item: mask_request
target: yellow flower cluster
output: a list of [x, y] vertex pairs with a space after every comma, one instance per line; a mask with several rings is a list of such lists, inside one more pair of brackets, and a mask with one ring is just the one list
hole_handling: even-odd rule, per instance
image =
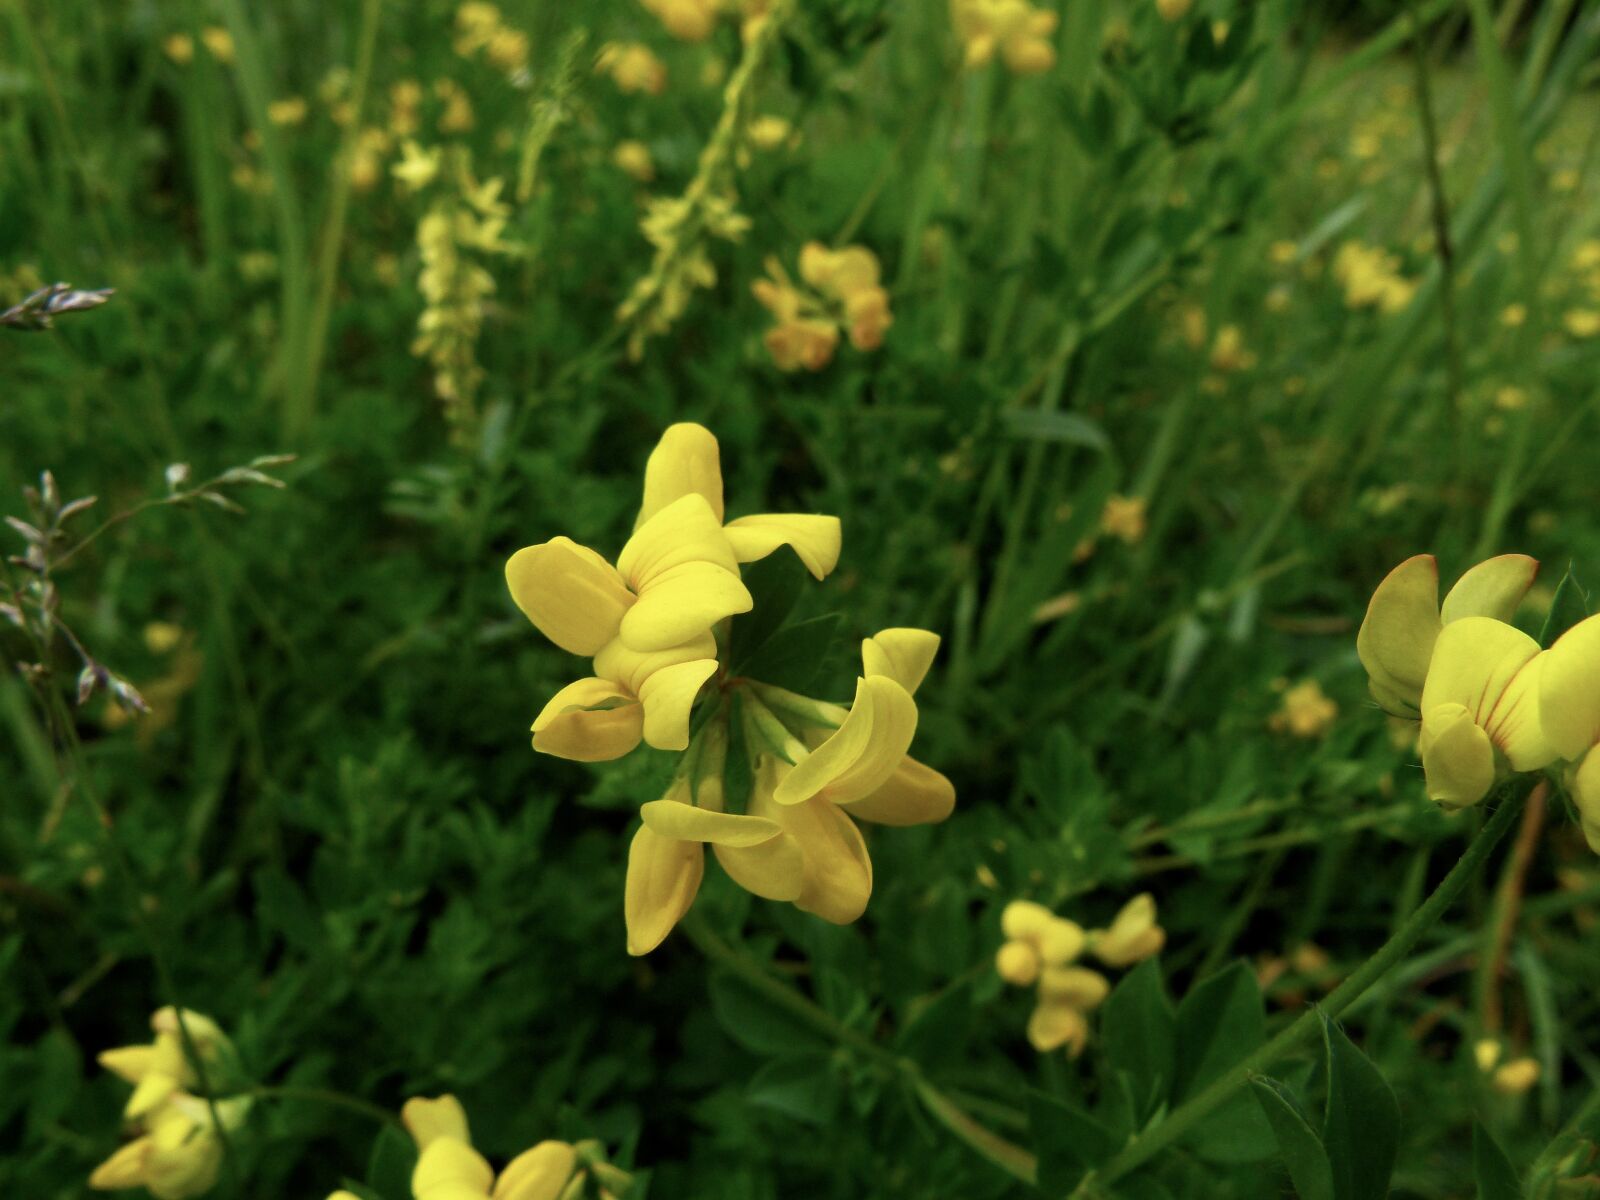
[[1078, 923], [1058, 916], [1040, 904], [1022, 899], [1009, 903], [1002, 914], [1002, 931], [1006, 939], [996, 954], [996, 970], [1003, 980], [1015, 986], [1037, 985], [1037, 1003], [1028, 1025], [1028, 1041], [1042, 1053], [1065, 1047], [1074, 1059], [1085, 1049], [1089, 1034], [1088, 1015], [1109, 995], [1110, 983], [1100, 971], [1074, 964], [1087, 951], [1108, 967], [1122, 969], [1157, 954], [1165, 944], [1165, 931], [1157, 924], [1154, 898], [1145, 892], [1124, 906], [1108, 928], [1085, 931]]
[[596, 58], [596, 71], [609, 76], [621, 92], [660, 95], [667, 85], [667, 67], [648, 47], [640, 43], [607, 43]]
[[[209, 53], [221, 64], [227, 65], [233, 63], [235, 52], [232, 36], [227, 30], [219, 26], [209, 26], [201, 31], [200, 40]], [[195, 54], [194, 40], [189, 34], [180, 32], [169, 35], [163, 42], [163, 50], [171, 61], [181, 66], [192, 62]]]
[[1316, 680], [1306, 680], [1285, 690], [1280, 710], [1272, 715], [1268, 722], [1270, 728], [1302, 738], [1314, 738], [1322, 736], [1335, 723], [1339, 711], [1337, 703], [1325, 695]]
[[1590, 846], [1600, 853], [1600, 754], [1589, 752], [1600, 736], [1600, 616], [1579, 621], [1546, 650], [1509, 622], [1537, 576], [1538, 562], [1520, 554], [1489, 559], [1466, 572], [1439, 605], [1437, 563], [1431, 555], [1420, 555], [1404, 561], [1385, 578], [1373, 596], [1356, 644], [1376, 701], [1391, 714], [1421, 720], [1419, 745], [1429, 797], [1448, 809], [1461, 809], [1482, 801], [1496, 781], [1513, 773], [1537, 771], [1565, 760], [1567, 777]]
[[767, 259], [768, 278], [758, 279], [751, 286], [756, 299], [773, 314], [776, 324], [764, 336], [765, 345], [780, 370], [820, 370], [832, 360], [842, 330], [857, 350], [877, 350], [893, 320], [887, 291], [881, 286], [879, 262], [870, 250], [859, 245], [832, 250], [815, 241], [804, 245], [799, 256], [799, 273], [805, 288], [792, 282], [776, 258]]
[[[629, 1189], [630, 1176], [606, 1162], [599, 1142], [568, 1143], [555, 1140], [544, 1140], [510, 1160], [498, 1174], [472, 1144], [467, 1117], [457, 1098], [448, 1094], [432, 1099], [418, 1097], [407, 1101], [402, 1110], [402, 1121], [418, 1147], [419, 1159], [413, 1171], [411, 1188], [414, 1200], [536, 1200], [556, 1200], [590, 1194], [586, 1189], [592, 1176], [599, 1200], [612, 1200]], [[351, 1194], [337, 1191], [328, 1200], [342, 1200]]]
[[1051, 40], [1059, 22], [1057, 14], [1042, 8], [1037, 8], [1023, 0], [950, 0], [952, 22], [964, 48], [965, 63], [970, 67], [984, 66], [999, 57], [1014, 74], [1035, 74], [1049, 71], [1056, 63], [1056, 50]]
[[714, 30], [720, 14], [721, 5], [718, 0], [640, 0], [643, 7], [658, 19], [670, 35], [681, 40], [698, 42], [706, 40]]
[[1416, 282], [1403, 277], [1399, 272], [1399, 261], [1393, 254], [1357, 241], [1348, 241], [1341, 246], [1335, 257], [1332, 268], [1333, 275], [1344, 291], [1346, 305], [1351, 308], [1374, 308], [1385, 315], [1397, 312], [1409, 306], [1416, 290]]
[[215, 1021], [185, 1009], [181, 1025], [177, 1011], [170, 1006], [157, 1011], [150, 1019], [154, 1037], [149, 1044], [122, 1047], [101, 1053], [99, 1063], [135, 1087], [122, 1114], [135, 1135], [90, 1174], [89, 1186], [105, 1190], [144, 1187], [160, 1200], [182, 1200], [205, 1193], [216, 1183], [223, 1155], [219, 1121], [224, 1131], [240, 1126], [252, 1102], [244, 1096], [209, 1101], [193, 1094], [202, 1083], [185, 1050], [184, 1032], [208, 1075], [206, 1081], [214, 1090], [232, 1068], [232, 1045]]
[[[597, 552], [561, 536], [519, 551], [506, 564], [507, 583], [516, 605], [556, 646], [593, 659], [593, 674], [558, 691], [533, 722], [534, 749], [579, 761], [615, 760], [644, 742], [659, 749], [686, 752], [666, 795], [641, 807], [642, 824], [630, 848], [625, 903], [629, 953], [643, 954], [658, 946], [690, 907], [701, 883], [707, 844], [731, 878], [756, 895], [791, 903], [836, 923], [852, 922], [864, 910], [871, 888], [871, 861], [853, 817], [892, 826], [943, 820], [953, 808], [954, 790], [943, 776], [908, 756], [918, 717], [912, 695], [930, 667], [940, 639], [921, 630], [889, 629], [863, 642], [863, 670], [851, 705], [828, 704], [750, 679], [730, 677], [723, 663], [724, 622], [754, 606], [739, 569], [788, 545], [815, 579], [826, 578], [838, 561], [842, 537], [837, 517], [806, 514], [759, 514], [725, 520], [719, 446], [708, 429], [687, 423], [670, 426], [649, 458], [635, 531], [613, 564]], [[731, 812], [724, 765], [736, 710], [752, 783], [744, 812]], [[691, 712], [703, 697], [710, 718], [692, 735]]]
[[469, 58], [481, 51], [490, 64], [507, 73], [514, 73], [525, 69], [528, 65], [530, 46], [527, 34], [505, 23], [498, 6], [483, 0], [468, 0], [457, 9], [454, 48], [458, 55]]

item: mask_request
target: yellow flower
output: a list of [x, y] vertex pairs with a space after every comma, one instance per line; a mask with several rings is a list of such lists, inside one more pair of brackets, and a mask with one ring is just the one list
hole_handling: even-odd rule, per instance
[[1059, 21], [1056, 13], [1034, 7], [1024, 0], [951, 0], [951, 15], [958, 37], [964, 42], [966, 63], [970, 68], [986, 65], [998, 55], [1014, 74], [1035, 74], [1050, 70], [1056, 62], [1056, 52], [1051, 40]]
[[520, 30], [504, 27], [495, 32], [486, 46], [485, 53], [490, 63], [501, 70], [508, 72], [520, 71], [527, 66], [530, 54], [530, 42], [527, 34]]
[[1156, 906], [1152, 894], [1144, 893], [1129, 901], [1119, 912], [1108, 929], [1091, 930], [1088, 935], [1088, 950], [1108, 966], [1119, 968], [1127, 967], [1159, 953], [1165, 943], [1166, 933], [1156, 922]]
[[641, 0], [643, 7], [657, 18], [670, 35], [681, 40], [698, 42], [706, 40], [714, 30], [718, 19], [718, 0]]
[[130, 1046], [104, 1051], [97, 1057], [100, 1064], [135, 1087], [124, 1109], [124, 1116], [130, 1120], [139, 1118], [157, 1108], [178, 1092], [198, 1086], [199, 1081], [185, 1052], [183, 1030], [187, 1032], [204, 1064], [220, 1064], [231, 1051], [231, 1043], [218, 1025], [202, 1014], [184, 1010], [181, 1029], [176, 1010], [168, 1005], [152, 1015], [150, 1023], [155, 1036], [150, 1044]]
[[442, 153], [440, 148], [423, 149], [417, 142], [409, 140], [402, 144], [402, 160], [390, 168], [392, 175], [411, 192], [421, 191], [437, 178], [440, 170]]
[[[160, 1200], [184, 1200], [207, 1192], [216, 1184], [224, 1151], [212, 1115], [212, 1103], [187, 1094], [175, 1093], [142, 1120], [140, 1133], [92, 1171], [88, 1186], [102, 1191], [143, 1187]], [[224, 1129], [236, 1128], [243, 1120], [251, 1101], [244, 1097], [214, 1102]]]
[[651, 182], [655, 177], [654, 163], [645, 143], [630, 139], [619, 142], [613, 149], [612, 162], [625, 173], [637, 181], [643, 183]]
[[1104, 976], [1090, 968], [1075, 966], [1045, 967], [1039, 978], [1038, 1001], [1027, 1026], [1027, 1037], [1036, 1050], [1045, 1053], [1065, 1047], [1073, 1059], [1081, 1054], [1087, 1043], [1089, 1031], [1087, 1014], [1102, 1003], [1109, 993], [1110, 985]]
[[1526, 305], [1519, 302], [1509, 304], [1501, 311], [1500, 318], [1501, 323], [1509, 328], [1516, 328], [1522, 326], [1526, 321], [1528, 313]]
[[168, 36], [163, 42], [163, 49], [170, 60], [179, 65], [188, 65], [194, 58], [194, 45], [193, 40], [188, 34], [179, 32]]
[[1408, 306], [1415, 294], [1416, 284], [1399, 275], [1399, 259], [1377, 247], [1370, 247], [1358, 241], [1344, 243], [1334, 258], [1333, 275], [1344, 289], [1346, 306], [1353, 308], [1373, 307], [1385, 314], [1392, 314]]
[[609, 75], [620, 90], [626, 93], [642, 92], [657, 96], [665, 90], [667, 79], [667, 68], [647, 47], [639, 43], [610, 43], [602, 47], [596, 61], [596, 71]]
[[1556, 756], [1576, 764], [1566, 773], [1566, 781], [1578, 811], [1581, 825], [1591, 849], [1600, 854], [1600, 754], [1592, 750], [1600, 735], [1600, 620], [1592, 616], [1568, 629], [1541, 657], [1538, 684], [1538, 714], [1543, 735]]
[[1541, 1073], [1540, 1065], [1537, 1060], [1526, 1056], [1508, 1061], [1494, 1071], [1492, 1085], [1495, 1091], [1504, 1095], [1520, 1095], [1531, 1089], [1537, 1082]]
[[1269, 722], [1271, 728], [1291, 733], [1295, 736], [1305, 738], [1319, 737], [1327, 731], [1338, 718], [1338, 705], [1324, 694], [1316, 680], [1307, 680], [1287, 690], [1284, 694], [1281, 711], [1273, 715]]
[[831, 360], [842, 329], [857, 350], [877, 350], [893, 320], [887, 291], [881, 286], [879, 262], [869, 249], [856, 245], [832, 251], [817, 241], [805, 244], [799, 258], [800, 276], [810, 291], [793, 284], [775, 259], [768, 259], [769, 279], [758, 280], [751, 286], [756, 297], [779, 322], [764, 338], [776, 365], [783, 370], [819, 370]]
[[1176, 22], [1182, 20], [1189, 12], [1192, 6], [1192, 0], [1156, 0], [1156, 7], [1161, 17], [1168, 22]]
[[302, 96], [289, 96], [270, 102], [267, 107], [267, 114], [270, 121], [276, 125], [285, 126], [298, 125], [304, 122], [310, 111], [307, 102]]
[[772, 150], [789, 140], [793, 132], [793, 127], [787, 119], [774, 115], [762, 115], [753, 119], [748, 126], [747, 137], [750, 144], [760, 151]]
[[221, 27], [211, 26], [203, 29], [200, 36], [202, 42], [213, 57], [223, 64], [230, 64], [234, 61], [235, 53], [233, 38], [227, 30]]
[[1393, 715], [1417, 718], [1436, 639], [1445, 625], [1470, 615], [1509, 621], [1536, 578], [1539, 563], [1525, 555], [1505, 555], [1484, 561], [1465, 573], [1447, 595], [1441, 609], [1438, 599], [1438, 566], [1432, 555], [1417, 555], [1398, 565], [1376, 589], [1357, 637], [1357, 653], [1368, 674], [1371, 694], [1380, 706]]
[[436, 1099], [412, 1098], [402, 1108], [402, 1120], [416, 1141], [420, 1154], [412, 1176], [413, 1200], [491, 1200], [560, 1200], [575, 1183], [581, 1189], [584, 1170], [576, 1145], [554, 1140], [545, 1140], [512, 1159], [498, 1175], [472, 1145], [466, 1116], [455, 1096], [446, 1095]]
[[1005, 981], [1016, 986], [1029, 986], [1038, 980], [1043, 969], [1063, 967], [1081, 954], [1086, 944], [1086, 933], [1076, 922], [1059, 917], [1043, 906], [1031, 901], [1015, 900], [1002, 911], [1001, 928], [1006, 940], [996, 954], [996, 970]]
[[1256, 355], [1244, 347], [1242, 330], [1236, 325], [1229, 324], [1219, 329], [1213, 344], [1209, 360], [1211, 368], [1225, 373], [1251, 369], [1256, 363]]
[[474, 116], [470, 100], [466, 92], [451, 79], [443, 78], [436, 81], [434, 87], [435, 96], [444, 103], [444, 109], [438, 120], [438, 130], [443, 133], [456, 133], [469, 131], [474, 126]]
[[1130, 545], [1138, 543], [1144, 537], [1147, 527], [1146, 502], [1144, 498], [1113, 495], [1107, 498], [1102, 512], [1100, 524], [1101, 531]]
[[1600, 335], [1600, 311], [1589, 309], [1572, 309], [1563, 314], [1563, 325], [1571, 336], [1582, 338], [1589, 338]]

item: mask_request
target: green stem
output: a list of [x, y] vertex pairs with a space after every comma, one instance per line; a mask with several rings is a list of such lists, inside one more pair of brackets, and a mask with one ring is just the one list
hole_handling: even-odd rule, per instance
[[397, 1115], [374, 1103], [330, 1089], [292, 1085], [258, 1085], [250, 1088], [243, 1094], [260, 1099], [308, 1102], [343, 1108], [366, 1116], [386, 1125], [404, 1128]]
[[1177, 1141], [1234, 1094], [1247, 1080], [1313, 1037], [1321, 1027], [1322, 1017], [1336, 1018], [1406, 956], [1426, 932], [1439, 920], [1484, 865], [1491, 852], [1519, 817], [1528, 793], [1520, 790], [1497, 808], [1435, 891], [1377, 952], [1326, 997], [1321, 1005], [1308, 1010], [1265, 1045], [1167, 1116], [1161, 1123], [1135, 1139], [1080, 1185], [1080, 1194], [1092, 1179], [1102, 1185], [1125, 1177], [1156, 1154]]
[[959, 1104], [932, 1084], [914, 1061], [894, 1054], [870, 1037], [847, 1026], [770, 973], [713, 932], [697, 914], [691, 913], [679, 926], [708, 960], [723, 968], [786, 1011], [850, 1049], [855, 1050], [905, 1082], [938, 1121], [980, 1155], [1019, 1180], [1032, 1185], [1036, 1180], [1036, 1160], [1033, 1155], [977, 1122]]

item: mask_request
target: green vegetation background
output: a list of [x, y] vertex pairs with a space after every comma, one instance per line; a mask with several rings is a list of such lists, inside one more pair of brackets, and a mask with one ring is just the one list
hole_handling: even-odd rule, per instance
[[[700, 906], [758, 959], [773, 956], [838, 1020], [908, 1056], [997, 1130], [1028, 1145], [1025, 1088], [1090, 1105], [1120, 1067], [1097, 1042], [1078, 1063], [1035, 1055], [1022, 1037], [1030, 1002], [989, 972], [1003, 903], [1027, 895], [1091, 925], [1148, 889], [1170, 934], [1160, 969], [1174, 997], [1239, 957], [1286, 968], [1265, 986], [1270, 1022], [1296, 1012], [1369, 954], [1449, 865], [1477, 815], [1447, 821], [1422, 800], [1414, 757], [1367, 702], [1353, 635], [1371, 588], [1397, 560], [1433, 550], [1448, 577], [1486, 554], [1518, 549], [1597, 579], [1596, 343], [1580, 335], [1600, 282], [1579, 248], [1595, 231], [1598, 14], [1587, 4], [1417, 4], [1453, 244], [1453, 279], [1442, 275], [1406, 12], [1203, 0], [1177, 25], [1141, 1], [1072, 0], [1049, 75], [963, 74], [944, 4], [809, 3], [758, 82], [756, 108], [794, 121], [795, 146], [752, 155], [737, 184], [749, 234], [711, 247], [720, 278], [638, 362], [623, 355], [612, 312], [648, 263], [636, 184], [610, 161], [621, 137], [649, 145], [662, 195], [683, 188], [722, 105], [702, 71], [739, 53], [732, 21], [704, 46], [677, 44], [636, 4], [501, 3], [532, 41], [531, 82], [451, 51], [451, 4], [382, 4], [367, 121], [381, 126], [395, 81], [456, 79], [474, 106], [473, 130], [441, 140], [430, 96], [419, 141], [470, 145], [479, 175], [513, 178], [565, 37], [645, 40], [669, 66], [663, 96], [626, 95], [587, 70], [512, 217], [481, 342], [481, 427], [453, 444], [413, 340], [420, 204], [390, 182], [345, 195], [322, 79], [358, 60], [363, 5], [11, 1], [0, 7], [0, 287], [15, 301], [33, 278], [119, 288], [110, 306], [0, 343], [0, 509], [22, 516], [20, 488], [48, 466], [69, 496], [97, 493], [101, 518], [159, 492], [170, 462], [205, 476], [264, 452], [295, 452], [287, 491], [241, 494], [249, 514], [160, 508], [109, 534], [61, 576], [63, 611], [100, 657], [163, 701], [159, 724], [111, 728], [98, 699], [79, 715], [89, 775], [137, 878], [129, 894], [20, 677], [0, 681], [0, 1188], [19, 1197], [73, 1196], [116, 1143], [124, 1088], [93, 1065], [98, 1050], [138, 1040], [161, 1003], [151, 934], [182, 1002], [221, 1021], [260, 1082], [339, 1091], [394, 1110], [408, 1094], [458, 1092], [485, 1151], [502, 1158], [545, 1136], [599, 1136], [663, 1198], [1010, 1196], [1029, 1192], [933, 1125], [879, 1064], [792, 1022], [713, 972], [681, 936], [641, 962], [623, 955], [621, 883], [630, 823], [661, 777], [650, 755], [595, 769], [533, 755], [526, 725], [575, 668], [514, 612], [500, 576], [508, 552], [558, 533], [614, 550], [631, 522], [644, 457], [666, 423], [699, 419], [719, 435], [733, 511], [822, 510], [844, 518], [844, 560], [806, 609], [844, 614], [831, 692], [847, 696], [854, 639], [893, 623], [939, 630], [945, 649], [922, 692], [918, 754], [957, 781], [958, 812], [945, 826], [873, 834], [877, 890], [862, 922], [839, 930], [709, 880]], [[1501, 863], [1348, 1025], [1400, 1097], [1399, 1195], [1468, 1195], [1474, 1113], [1525, 1169], [1600, 1079], [1593, 859], [1556, 802], [1531, 865], [1502, 993], [1505, 1037], [1544, 1068], [1526, 1095], [1496, 1095], [1470, 1054], [1484, 1012], [1470, 982]], [[765, 258], [843, 236], [879, 254], [896, 316], [884, 348], [791, 376], [772, 368], [749, 285]], [[264, 1099], [219, 1196], [317, 1196], [368, 1173], [376, 1125], [337, 1106]], [[1165, 1159], [1149, 1187], [1189, 1196], [1282, 1194], [1283, 1170], [1259, 1128], [1230, 1126]], [[1350, 307], [1330, 264], [1348, 240], [1385, 248], [1417, 293], [1398, 313]], [[1339, 705], [1327, 732], [1303, 739], [1270, 727], [1283, 682], [1310, 678]], [[237, 62], [171, 62], [163, 39], [217, 22], [233, 31]], [[1145, 499], [1149, 530], [1081, 552], [1112, 494]], [[311, 101], [303, 125], [272, 126], [265, 104], [292, 93]], [[183, 628], [184, 650], [154, 654], [142, 633], [155, 620]], [[1228, 325], [1244, 353], [1210, 360]]]

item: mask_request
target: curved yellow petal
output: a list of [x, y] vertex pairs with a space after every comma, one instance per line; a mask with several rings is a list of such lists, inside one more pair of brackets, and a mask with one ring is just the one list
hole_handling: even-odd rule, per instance
[[723, 519], [723, 483], [718, 442], [712, 432], [698, 424], [685, 422], [671, 425], [663, 433], [646, 464], [642, 505], [636, 523], [636, 528], [672, 503], [689, 494], [697, 494], [703, 497], [718, 523]]
[[1375, 590], [1357, 637], [1357, 653], [1373, 684], [1373, 697], [1394, 715], [1415, 716], [1440, 625], [1437, 563], [1432, 555], [1416, 555], [1394, 568]]
[[1049, 923], [1057, 919], [1049, 909], [1035, 902], [1026, 900], [1013, 900], [1002, 910], [1001, 923], [1002, 932], [1009, 940], [1036, 940]]
[[145, 1136], [126, 1143], [93, 1170], [88, 1180], [89, 1187], [99, 1190], [118, 1190], [141, 1186], [145, 1177], [147, 1160], [153, 1148], [152, 1139]]
[[1149, 893], [1142, 893], [1126, 903], [1118, 912], [1109, 929], [1095, 931], [1089, 936], [1093, 954], [1107, 965], [1120, 968], [1132, 965], [1159, 952], [1165, 944], [1166, 934], [1157, 923], [1157, 912], [1154, 897]]
[[675, 800], [664, 799], [647, 803], [641, 807], [640, 814], [645, 826], [664, 837], [680, 840], [744, 847], [755, 846], [780, 836], [783, 830], [778, 823], [765, 817], [725, 813], [692, 806]]
[[124, 1118], [134, 1120], [148, 1113], [162, 1104], [175, 1092], [179, 1090], [181, 1084], [178, 1078], [159, 1071], [150, 1071], [139, 1080], [124, 1109]]
[[1028, 1021], [1027, 1034], [1029, 1042], [1040, 1052], [1051, 1052], [1064, 1046], [1072, 1057], [1077, 1057], [1085, 1047], [1089, 1032], [1087, 1018], [1081, 1010], [1065, 1003], [1046, 1003], [1041, 1001]]
[[507, 585], [517, 606], [550, 641], [570, 653], [593, 657], [616, 635], [626, 612], [635, 600], [621, 574], [598, 553], [562, 536], [518, 551], [505, 564]]
[[571, 760], [589, 762], [607, 761], [624, 756], [637, 746], [643, 735], [644, 709], [635, 699], [609, 680], [590, 677], [579, 680], [562, 689], [547, 704], [532, 724], [534, 750]]
[[1464, 617], [1444, 627], [1437, 640], [1422, 695], [1421, 707], [1424, 715], [1444, 704], [1464, 705], [1475, 721], [1484, 726], [1519, 672], [1540, 650], [1534, 639], [1514, 627], [1488, 617]]
[[463, 1200], [467, 1197], [487, 1197], [494, 1180], [493, 1171], [483, 1157], [466, 1142], [453, 1136], [439, 1135], [433, 1138], [422, 1151], [412, 1175], [412, 1189], [415, 1200]]
[[886, 675], [859, 678], [855, 699], [842, 725], [791, 770], [777, 787], [774, 797], [782, 804], [795, 804], [816, 797], [843, 805], [870, 795], [888, 782], [905, 757], [917, 725], [916, 703], [904, 688]]
[[1585, 619], [1566, 631], [1544, 655], [1539, 680], [1539, 714], [1544, 733], [1554, 751], [1565, 759], [1575, 759], [1584, 754], [1600, 735], [1600, 615]]
[[751, 814], [775, 820], [798, 846], [803, 862], [803, 879], [794, 903], [798, 907], [835, 924], [848, 924], [860, 917], [869, 901], [872, 884], [871, 860], [859, 830], [844, 812], [824, 799], [815, 799], [797, 804], [782, 804], [773, 799], [773, 774], [781, 775], [786, 765], [767, 758], [756, 788], [751, 797]]
[[636, 530], [625, 545], [617, 560], [617, 569], [635, 592], [642, 592], [660, 574], [687, 563], [711, 563], [737, 575], [737, 561], [723, 531], [722, 523], [704, 497], [695, 492], [680, 497], [655, 513]]
[[819, 580], [825, 578], [837, 565], [842, 546], [842, 530], [840, 520], [835, 516], [802, 514], [758, 514], [735, 519], [725, 526], [725, 534], [739, 562], [744, 563], [762, 559], [783, 545], [791, 546], [809, 572]]
[[1042, 963], [1049, 967], [1060, 967], [1081, 955], [1087, 939], [1085, 932], [1079, 924], [1069, 919], [1052, 916], [1037, 933], [1035, 940]]
[[1028, 986], [1038, 978], [1042, 965], [1038, 952], [1030, 943], [1023, 941], [1006, 941], [997, 951], [995, 959], [996, 970], [1002, 979], [1015, 986]]
[[1506, 757], [1512, 769], [1521, 772], [1541, 769], [1560, 757], [1546, 736], [1540, 715], [1539, 683], [1548, 659], [1540, 652], [1529, 659], [1513, 677], [1491, 709], [1480, 718], [1482, 726], [1492, 742]]
[[661, 651], [704, 634], [716, 623], [728, 616], [751, 611], [753, 599], [736, 573], [709, 562], [685, 562], [653, 576], [620, 623], [620, 636], [625, 645], [640, 652]]
[[639, 695], [643, 710], [643, 739], [656, 749], [682, 751], [689, 745], [691, 711], [701, 688], [716, 673], [718, 663], [714, 658], [681, 663], [655, 671], [642, 684]]
[[955, 801], [955, 789], [948, 777], [907, 755], [886, 783], [863, 798], [845, 804], [846, 809], [853, 818], [885, 825], [902, 827], [941, 822], [951, 814]]
[[1481, 562], [1464, 573], [1445, 597], [1441, 609], [1441, 622], [1448, 624], [1467, 616], [1481, 616], [1509, 622], [1535, 580], [1539, 570], [1539, 562], [1524, 554], [1506, 554]]
[[685, 642], [661, 650], [645, 652], [630, 649], [619, 638], [612, 641], [594, 657], [595, 676], [614, 682], [627, 693], [638, 697], [646, 680], [654, 673], [665, 668], [696, 660], [717, 659], [717, 646], [715, 637], [709, 629]]
[[494, 1185], [493, 1200], [558, 1200], [577, 1168], [576, 1148], [564, 1141], [546, 1140], [517, 1156], [507, 1164]]
[[890, 628], [864, 640], [861, 647], [865, 674], [889, 676], [914, 695], [930, 668], [941, 641], [939, 635], [926, 630], [910, 628]]
[[1041, 1001], [1068, 1005], [1083, 1011], [1091, 1010], [1103, 1002], [1109, 993], [1110, 985], [1105, 976], [1090, 968], [1074, 966], [1052, 966], [1044, 969], [1039, 978], [1039, 993]]
[[144, 1076], [159, 1069], [157, 1046], [146, 1044], [114, 1048], [100, 1052], [97, 1057], [98, 1064], [130, 1083], [137, 1084]]
[[777, 837], [752, 846], [735, 846], [724, 843], [713, 843], [713, 852], [722, 868], [735, 883], [755, 895], [776, 901], [793, 902], [800, 898], [805, 884], [805, 859], [799, 844], [785, 832]]
[[1424, 715], [1419, 743], [1428, 796], [1442, 806], [1453, 810], [1473, 806], [1483, 799], [1493, 784], [1495, 776], [1494, 751], [1488, 736], [1473, 720], [1470, 712], [1462, 704], [1450, 703], [1431, 709]]
[[1600, 753], [1588, 753], [1570, 777], [1570, 791], [1579, 815], [1581, 827], [1591, 850], [1600, 854]]
[[420, 1150], [425, 1150], [434, 1140], [447, 1137], [471, 1146], [471, 1138], [465, 1110], [454, 1095], [446, 1094], [435, 1098], [414, 1097], [406, 1101], [401, 1110], [401, 1120]]
[[630, 844], [625, 889], [625, 910], [628, 954], [636, 956], [647, 954], [661, 943], [691, 906], [703, 878], [704, 864], [703, 848], [699, 843], [663, 837], [642, 825]]

